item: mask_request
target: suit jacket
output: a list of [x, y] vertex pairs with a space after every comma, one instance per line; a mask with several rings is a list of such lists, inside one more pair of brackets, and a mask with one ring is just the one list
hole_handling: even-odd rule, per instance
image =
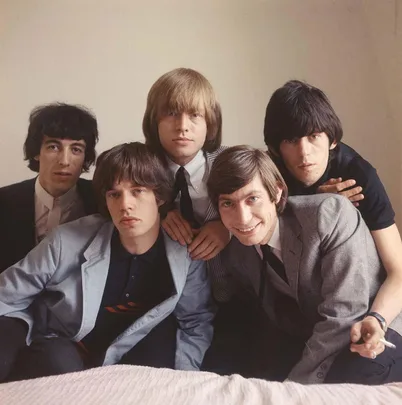
[[[35, 245], [35, 184], [36, 178], [27, 180], [0, 188], [0, 244], [1, 248], [0, 261], [0, 273], [10, 266], [23, 258]], [[97, 212], [97, 205], [94, 198], [91, 181], [79, 178], [77, 184], [77, 190], [83, 202], [85, 213], [89, 215]]]
[[[350, 327], [366, 314], [385, 276], [385, 272], [378, 256], [374, 242], [368, 229], [360, 214], [346, 198], [331, 194], [289, 197], [286, 210], [279, 218], [282, 258], [292, 295], [306, 321], [310, 326], [310, 335], [307, 339], [302, 357], [292, 370], [288, 378], [301, 383], [318, 383], [323, 382], [327, 372], [337, 354], [350, 343]], [[224, 252], [225, 259], [230, 261], [229, 268], [238, 282], [257, 295], [259, 291], [262, 261], [255, 247], [242, 245], [235, 236]], [[274, 309], [268, 280], [263, 307], [271, 320], [279, 326], [280, 315]], [[401, 314], [389, 326], [402, 335], [402, 314]], [[296, 337], [299, 331], [293, 330]]]
[[[110, 244], [114, 226], [110, 220], [106, 220], [99, 215], [91, 215], [60, 226], [53, 231], [22, 260], [9, 268], [0, 275], [0, 314], [25, 320], [29, 326], [27, 341], [28, 345], [37, 336], [63, 336], [75, 341], [83, 339], [94, 327], [99, 310], [108, 274], [111, 251]], [[176, 368], [184, 370], [198, 370], [200, 366], [205, 352], [210, 344], [213, 332], [212, 325], [214, 314], [209, 284], [204, 261], [191, 261], [186, 248], [164, 235], [166, 253], [175, 287], [176, 293], [152, 309], [132, 324], [114, 340], [107, 350], [103, 365], [115, 364], [159, 323], [173, 312], [179, 324], [177, 335]]]

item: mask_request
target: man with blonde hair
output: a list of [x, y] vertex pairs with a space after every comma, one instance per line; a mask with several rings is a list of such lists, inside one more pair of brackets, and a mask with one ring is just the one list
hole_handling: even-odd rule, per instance
[[245, 310], [245, 305], [232, 296], [229, 280], [219, 254], [229, 241], [230, 237], [229, 233], [223, 225], [215, 208], [208, 197], [206, 182], [212, 163], [223, 149], [221, 145], [222, 135], [222, 121], [221, 108], [212, 85], [202, 74], [192, 69], [178, 68], [163, 74], [152, 86], [148, 94], [146, 109], [143, 120], [143, 130], [147, 144], [157, 152], [167, 168], [175, 178], [174, 195], [170, 209], [162, 222], [162, 226], [172, 239], [187, 247], [192, 258], [206, 260], [211, 280], [214, 297], [220, 305], [215, 323], [215, 333], [214, 342], [207, 357], [215, 365], [206, 365], [207, 369], [222, 373], [241, 372], [235, 365], [230, 365], [236, 358], [232, 353], [238, 352], [242, 346], [231, 348], [233, 341], [230, 337], [238, 321], [238, 315]]

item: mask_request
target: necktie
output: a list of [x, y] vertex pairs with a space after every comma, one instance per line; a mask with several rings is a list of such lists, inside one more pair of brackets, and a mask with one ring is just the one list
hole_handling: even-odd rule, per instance
[[176, 174], [175, 185], [175, 193], [176, 197], [180, 191], [180, 211], [182, 215], [190, 224], [194, 228], [198, 228], [199, 226], [196, 221], [194, 215], [193, 207], [191, 198], [189, 193], [188, 186], [185, 175], [185, 170], [182, 165], [178, 170]]
[[263, 261], [269, 264], [270, 267], [287, 283], [288, 283], [287, 277], [286, 275], [284, 266], [280, 259], [272, 252], [271, 248], [267, 245], [261, 245], [260, 247], [263, 254]]

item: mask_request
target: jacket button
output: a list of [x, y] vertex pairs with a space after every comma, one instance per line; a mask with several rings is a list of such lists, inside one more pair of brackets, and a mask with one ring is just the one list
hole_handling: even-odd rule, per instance
[[324, 374], [322, 372], [318, 372], [317, 375], [318, 378], [323, 379], [324, 378]]

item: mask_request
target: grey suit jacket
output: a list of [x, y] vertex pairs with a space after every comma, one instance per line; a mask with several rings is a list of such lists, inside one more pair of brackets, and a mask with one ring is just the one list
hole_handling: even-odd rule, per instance
[[[0, 277], [0, 314], [23, 319], [29, 324], [27, 339], [28, 345], [37, 335], [46, 336], [63, 336], [79, 342], [93, 329], [100, 306], [109, 268], [110, 256], [110, 242], [114, 227], [112, 222], [105, 219], [98, 215], [92, 215], [58, 227], [23, 259], [6, 270]], [[210, 286], [206, 273], [204, 261], [191, 261], [185, 248], [165, 235], [165, 248], [175, 287], [176, 293], [149, 311], [136, 321], [111, 343], [106, 353], [103, 365], [114, 364], [160, 322], [173, 312], [179, 323], [179, 328], [177, 333], [176, 368], [184, 370], [198, 370], [212, 338], [213, 305], [211, 301]]]
[[[385, 272], [378, 256], [374, 242], [368, 229], [360, 214], [346, 198], [331, 194], [322, 195], [289, 197], [286, 210], [279, 218], [282, 257], [291, 292], [307, 322], [311, 325], [310, 337], [306, 340], [305, 349], [300, 360], [293, 368], [288, 378], [301, 383], [319, 383], [323, 382], [327, 372], [337, 354], [350, 343], [350, 327], [366, 314], [385, 276]], [[230, 270], [239, 283], [258, 295], [260, 283], [260, 272], [262, 261], [255, 248], [242, 245], [235, 237], [223, 252]], [[278, 316], [273, 309], [268, 287], [266, 297], [263, 303], [264, 310], [272, 321], [278, 324]], [[389, 326], [402, 335], [402, 314], [401, 314]]]

